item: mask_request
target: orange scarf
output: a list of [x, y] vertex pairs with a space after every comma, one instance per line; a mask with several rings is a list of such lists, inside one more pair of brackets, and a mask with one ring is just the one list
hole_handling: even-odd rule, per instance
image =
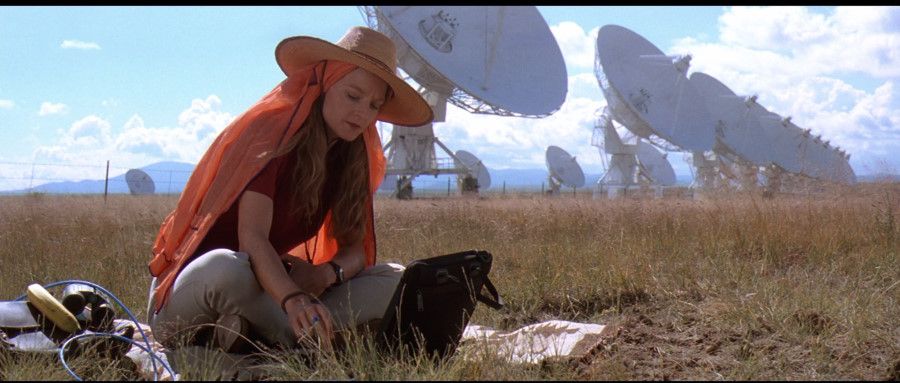
[[[340, 79], [358, 67], [352, 64], [329, 60], [308, 66], [293, 73], [223, 130], [199, 161], [179, 199], [177, 206], [163, 221], [153, 247], [153, 257], [149, 264], [150, 273], [157, 278], [154, 312], [158, 312], [166, 302], [177, 275], [204, 238], [219, 216], [228, 210], [241, 194], [247, 185], [266, 165], [275, 151], [296, 133], [306, 119], [316, 99]], [[367, 201], [365, 244], [366, 266], [374, 265], [376, 256], [373, 209], [374, 194], [384, 177], [386, 165], [380, 138], [373, 122], [363, 133], [368, 159], [371, 193]], [[291, 251], [292, 255], [299, 254], [300, 247], [306, 245], [312, 250], [313, 264], [320, 264], [333, 258], [338, 249], [337, 241], [329, 233], [332, 223], [330, 210], [316, 236]]]

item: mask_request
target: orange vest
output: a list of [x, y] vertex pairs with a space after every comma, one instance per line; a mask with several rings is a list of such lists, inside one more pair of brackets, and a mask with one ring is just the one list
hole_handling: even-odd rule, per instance
[[[153, 257], [149, 264], [150, 273], [157, 278], [157, 287], [154, 293], [155, 304], [154, 311], [158, 312], [166, 302], [176, 277], [219, 216], [228, 210], [241, 194], [250, 180], [264, 168], [276, 150], [298, 131], [308, 115], [315, 100], [341, 78], [358, 67], [352, 64], [336, 61], [322, 61], [293, 73], [223, 130], [211, 145], [196, 166], [179, 198], [176, 208], [163, 221], [152, 249]], [[373, 123], [362, 132], [367, 151], [371, 191], [367, 203], [364, 245], [367, 266], [374, 265], [376, 255], [373, 202], [374, 194], [384, 177], [386, 165], [380, 138]], [[333, 258], [338, 250], [337, 241], [328, 234], [332, 222], [330, 210], [315, 237], [291, 251], [291, 255], [299, 255], [299, 248], [306, 245], [313, 250], [313, 264], [320, 264]]]

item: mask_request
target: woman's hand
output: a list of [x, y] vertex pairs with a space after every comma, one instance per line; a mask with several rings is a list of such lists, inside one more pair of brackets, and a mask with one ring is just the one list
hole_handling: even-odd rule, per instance
[[304, 261], [298, 261], [293, 263], [290, 273], [290, 277], [301, 290], [311, 293], [318, 298], [324, 291], [335, 282], [336, 278], [333, 268], [327, 264], [313, 265]]
[[285, 302], [285, 309], [289, 323], [299, 343], [312, 336], [318, 339], [322, 348], [329, 352], [332, 350], [333, 328], [333, 323], [331, 315], [327, 308], [322, 304], [311, 301], [309, 296], [302, 294], [291, 298]]

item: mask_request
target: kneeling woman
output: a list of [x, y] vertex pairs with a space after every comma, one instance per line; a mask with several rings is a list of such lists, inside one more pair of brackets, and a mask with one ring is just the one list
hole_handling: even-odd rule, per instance
[[381, 318], [403, 271], [399, 265], [375, 264], [373, 196], [385, 173], [385, 161], [374, 121], [379, 120], [406, 126], [419, 126], [432, 122], [432, 111], [419, 94], [396, 75], [396, 49], [388, 37], [365, 27], [352, 27], [336, 45], [307, 35], [285, 39], [276, 47], [276, 60], [288, 78], [223, 130], [198, 163], [174, 211], [164, 221], [154, 245], [150, 271], [154, 277], [150, 293], [151, 326], [158, 339], [170, 344], [178, 331], [237, 318], [269, 342], [289, 346], [304, 337], [316, 333], [321, 340], [332, 339], [332, 332]]

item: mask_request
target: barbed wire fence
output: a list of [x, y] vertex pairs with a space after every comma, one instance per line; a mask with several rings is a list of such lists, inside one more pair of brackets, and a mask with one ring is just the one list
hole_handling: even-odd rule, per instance
[[[130, 192], [125, 176], [126, 171], [134, 168], [118, 166], [112, 161], [103, 160], [98, 163], [68, 163], [0, 161], [0, 193], [7, 194], [42, 193], [101, 194], [105, 192], [116, 194]], [[149, 175], [154, 182], [154, 194], [177, 194], [181, 192], [191, 174], [190, 170], [171, 168], [154, 168], [150, 169], [141, 169]]]
[[[118, 166], [113, 160], [104, 160], [93, 163], [65, 163], [0, 161], [0, 194], [56, 193], [63, 194], [126, 194], [131, 193], [124, 175], [131, 167]], [[190, 177], [192, 170], [154, 166], [140, 169], [150, 176], [154, 184], [154, 194], [180, 194]], [[455, 178], [448, 176], [435, 177], [421, 176], [416, 179], [414, 186], [414, 195], [418, 197], [452, 197], [462, 195]], [[536, 185], [507, 184], [506, 181], [495, 181], [489, 189], [483, 190], [479, 194], [497, 196], [534, 195], [545, 195], [550, 188], [543, 183]], [[579, 189], [563, 188], [559, 194], [566, 196], [586, 196], [591, 194], [591, 188], [587, 185]], [[378, 196], [391, 196], [394, 192], [394, 187], [384, 187], [377, 192]]]

